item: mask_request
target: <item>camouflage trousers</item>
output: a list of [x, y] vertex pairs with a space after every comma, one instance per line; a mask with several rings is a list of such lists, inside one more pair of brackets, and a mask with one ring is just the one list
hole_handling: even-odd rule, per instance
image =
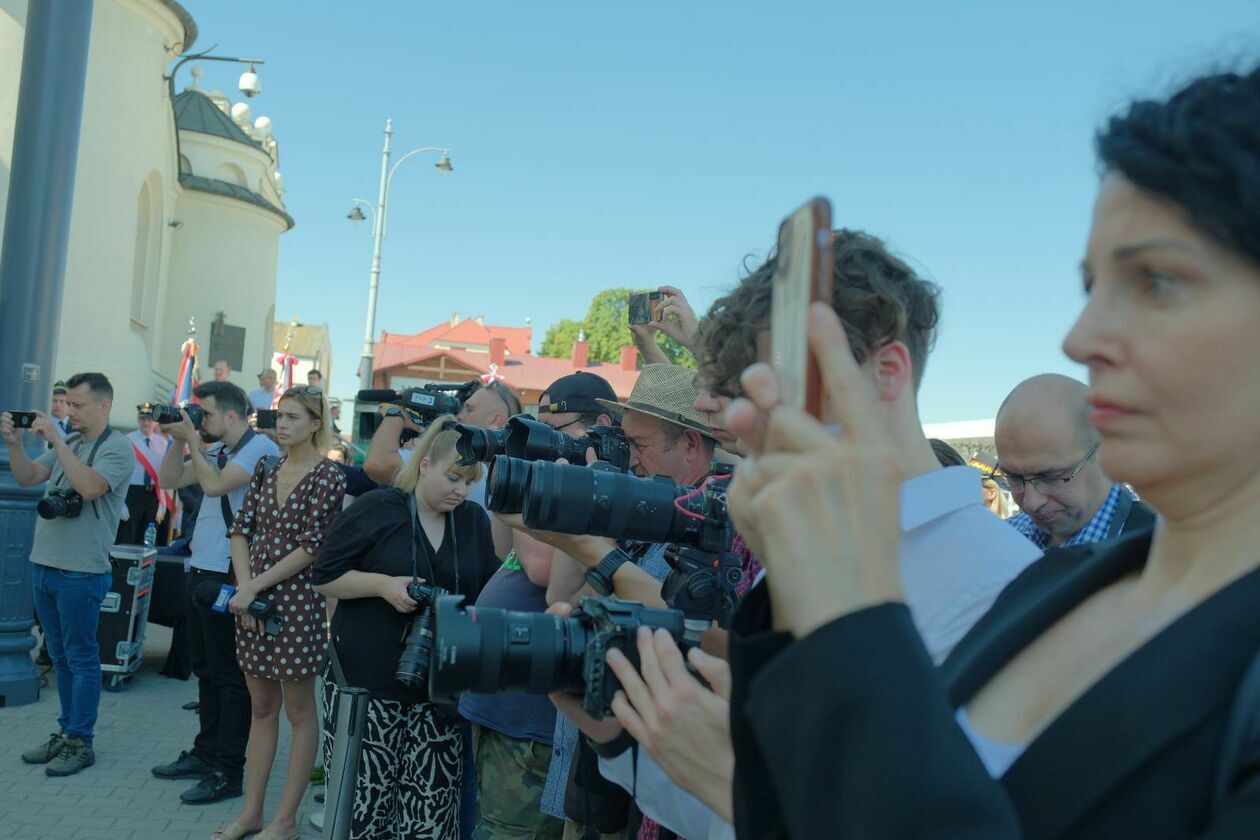
[[552, 752], [551, 747], [532, 740], [513, 738], [483, 726], [473, 725], [475, 764], [479, 793], [479, 817], [473, 836], [475, 840], [562, 840], [564, 822], [540, 811], [540, 803]]

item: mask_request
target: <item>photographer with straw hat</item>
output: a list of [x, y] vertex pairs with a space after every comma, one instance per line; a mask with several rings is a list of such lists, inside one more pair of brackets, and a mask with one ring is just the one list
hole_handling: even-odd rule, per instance
[[[700, 485], [710, 472], [716, 441], [703, 413], [695, 408], [699, 395], [693, 370], [668, 364], [645, 364], [628, 400], [596, 399], [597, 405], [619, 420], [630, 449], [629, 469], [638, 477], [666, 476], [681, 485]], [[587, 586], [580, 594], [615, 595], [657, 607], [664, 606], [660, 584], [670, 569], [664, 558], [666, 544], [620, 544], [608, 538], [537, 531], [523, 528], [520, 515], [499, 516], [503, 521], [568, 555], [584, 567]], [[542, 798], [542, 811], [564, 818], [567, 783], [578, 742], [578, 728], [563, 715], [575, 712], [562, 706], [555, 726], [552, 760]], [[601, 797], [597, 806], [589, 809], [600, 834], [619, 836], [624, 829], [622, 813], [630, 800], [619, 789], [611, 791], [611, 797], [625, 801], [619, 805]], [[581, 836], [581, 828], [574, 822], [567, 823], [564, 837]]]

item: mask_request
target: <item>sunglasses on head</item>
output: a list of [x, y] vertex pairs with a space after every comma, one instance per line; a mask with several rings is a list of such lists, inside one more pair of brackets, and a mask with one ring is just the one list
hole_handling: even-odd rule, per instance
[[322, 396], [323, 392], [321, 388], [316, 386], [307, 385], [305, 386], [294, 386], [285, 391], [283, 396], [287, 396], [300, 394], [304, 394], [314, 396]]

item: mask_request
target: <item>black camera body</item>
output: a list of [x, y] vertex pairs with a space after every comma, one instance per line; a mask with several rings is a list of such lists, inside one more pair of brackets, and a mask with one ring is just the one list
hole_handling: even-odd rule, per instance
[[195, 429], [201, 429], [204, 418], [204, 412], [200, 406], [191, 404], [181, 406], [173, 405], [154, 404], [150, 406], [150, 415], [154, 421], [161, 425], [167, 425], [181, 422], [181, 409], [187, 413]]
[[276, 636], [282, 631], [284, 619], [278, 613], [277, 606], [273, 600], [269, 599], [257, 598], [248, 606], [248, 612], [262, 623], [266, 636]]
[[68, 518], [76, 518], [81, 514], [83, 506], [83, 498], [78, 492], [71, 489], [59, 489], [50, 491], [37, 503], [37, 514], [46, 521], [61, 517]]
[[403, 651], [396, 668], [395, 679], [412, 689], [429, 683], [434, 637], [434, 605], [442, 598], [447, 595], [447, 591], [439, 587], [426, 585], [415, 580], [407, 585], [408, 596], [418, 604], [417, 613], [410, 624], [405, 638]]
[[683, 614], [676, 610], [653, 609], [636, 602], [597, 597], [582, 598], [576, 610], [567, 618], [545, 614], [465, 606], [463, 595], [440, 597], [436, 609], [436, 651], [430, 672], [429, 695], [434, 702], [453, 702], [462, 691], [490, 693], [512, 690], [534, 693], [565, 692], [583, 698], [583, 710], [598, 720], [608, 715], [613, 697], [621, 686], [604, 659], [608, 650], [619, 649], [636, 668], [640, 665], [636, 637], [639, 626], [665, 629], [685, 648], [690, 647]]

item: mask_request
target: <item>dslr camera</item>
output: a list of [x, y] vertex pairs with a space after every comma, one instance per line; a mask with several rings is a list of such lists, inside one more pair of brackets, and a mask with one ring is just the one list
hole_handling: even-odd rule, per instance
[[512, 690], [533, 693], [565, 692], [583, 698], [583, 709], [597, 720], [607, 716], [620, 683], [604, 661], [608, 649], [619, 649], [637, 669], [639, 660], [636, 636], [639, 626], [666, 629], [685, 649], [693, 645], [685, 636], [684, 616], [679, 611], [648, 608], [639, 603], [599, 597], [584, 598], [569, 618], [545, 614], [465, 606], [463, 595], [448, 595], [437, 600], [436, 647], [429, 678], [429, 696], [435, 702], [452, 702], [464, 691], [491, 693]]
[[194, 428], [200, 431], [204, 418], [204, 413], [201, 407], [193, 404], [175, 405], [153, 404], [150, 408], [149, 414], [154, 421], [161, 425], [167, 425], [181, 422], [181, 410], [187, 412]]
[[447, 591], [439, 587], [426, 585], [414, 579], [407, 587], [408, 596], [418, 604], [417, 613], [410, 624], [404, 643], [404, 649], [396, 668], [395, 679], [410, 688], [420, 687], [429, 682], [434, 636], [434, 605], [447, 595]]
[[599, 459], [624, 472], [628, 469], [630, 456], [628, 441], [619, 427], [598, 425], [590, 427], [583, 437], [575, 437], [562, 433], [529, 415], [523, 414], [511, 417], [503, 430], [489, 430], [460, 424], [455, 427], [460, 436], [457, 446], [461, 466], [479, 462], [491, 463], [500, 455], [527, 461], [555, 461], [562, 458], [574, 464], [586, 464], [586, 451], [593, 448]]
[[81, 495], [72, 489], [59, 489], [49, 491], [47, 495], [37, 503], [37, 512], [40, 517], [46, 520], [51, 520], [59, 517], [70, 518], [76, 518], [82, 513], [83, 499]]

